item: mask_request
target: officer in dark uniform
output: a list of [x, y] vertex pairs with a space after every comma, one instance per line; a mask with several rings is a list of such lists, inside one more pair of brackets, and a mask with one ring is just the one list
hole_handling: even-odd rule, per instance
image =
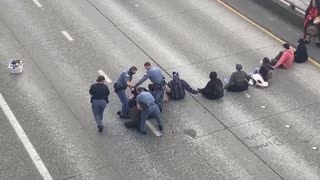
[[128, 86], [131, 88], [133, 87], [132, 80], [133, 75], [136, 73], [137, 69], [137, 67], [133, 66], [128, 70], [122, 71], [119, 77], [114, 85], [115, 92], [119, 98], [121, 102], [122, 106], [121, 111], [118, 111], [117, 114], [120, 115], [120, 118], [124, 118], [127, 119], [128, 117], [128, 110], [129, 112], [128, 105], [128, 98], [125, 92]]
[[134, 87], [136, 88], [149, 78], [151, 82], [155, 85], [155, 89], [152, 95], [154, 96], [155, 100], [158, 105], [160, 109], [161, 112], [162, 110], [162, 106], [165, 88], [166, 83], [165, 80], [164, 76], [161, 73], [160, 69], [156, 67], [151, 67], [151, 66], [150, 62], [146, 62], [145, 61], [144, 66], [146, 69], [147, 70], [144, 76], [138, 81]]
[[108, 97], [110, 93], [110, 92], [107, 85], [104, 84], [105, 78], [104, 76], [99, 76], [96, 81], [98, 82], [92, 85], [91, 86], [89, 92], [91, 96], [92, 109], [97, 125], [99, 132], [102, 132], [103, 128], [102, 119], [103, 121], [103, 114], [105, 109], [108, 102]]
[[151, 93], [144, 91], [144, 88], [142, 87], [138, 87], [137, 89], [138, 95], [136, 99], [137, 103], [137, 108], [138, 110], [142, 110], [141, 114], [140, 127], [140, 131], [142, 134], [146, 134], [146, 123], [147, 119], [151, 116], [156, 118], [160, 132], [163, 128], [162, 118], [161, 120], [161, 115], [159, 107], [155, 102], [155, 98], [153, 97]]

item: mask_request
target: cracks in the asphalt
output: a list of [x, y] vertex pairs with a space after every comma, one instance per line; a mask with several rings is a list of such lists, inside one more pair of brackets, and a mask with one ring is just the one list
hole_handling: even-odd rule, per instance
[[188, 142], [193, 146], [193, 147], [195, 150], [197, 154], [200, 158], [200, 160], [201, 158], [204, 163], [205, 163], [214, 170], [216, 169], [210, 164], [211, 163], [207, 161], [206, 158], [203, 157], [197, 148], [195, 144], [191, 141]]
[[301, 78], [300, 79], [298, 75], [297, 77], [294, 73], [291, 72], [293, 71], [288, 70], [289, 73], [288, 74], [296, 78], [304, 84], [311, 89], [315, 91], [315, 94], [316, 92], [319, 96], [320, 94], [320, 90], [314, 87], [313, 87], [302, 79]]
[[221, 59], [230, 57], [243, 54], [252, 52], [261, 50], [267, 48], [273, 47], [277, 45], [270, 45], [272, 46], [267, 46], [259, 48], [250, 49], [242, 51], [237, 52], [232, 54], [229, 54], [221, 56], [208, 59], [205, 59], [198, 61], [186, 64], [185, 64], [178, 66], [167, 68], [163, 70], [170, 70], [180, 68], [187, 67], [187, 66], [200, 64], [206, 62], [214, 61], [215, 60], [219, 60]]
[[[106, 166], [102, 166], [95, 168], [81, 173], [74, 175], [64, 178], [61, 179], [63, 180], [67, 180], [75, 178], [89, 173], [99, 170], [106, 168], [108, 167]], [[124, 179], [120, 173], [117, 174], [119, 175], [121, 179]], [[117, 172], [111, 165], [110, 167]]]
[[253, 122], [259, 121], [263, 121], [269, 119], [271, 117], [272, 117], [284, 114], [290, 112], [295, 111], [301, 109], [307, 108], [307, 107], [315, 105], [320, 104], [320, 102], [314, 102], [316, 103], [307, 104], [309, 105], [302, 106], [295, 108], [280, 112], [268, 115], [269, 116], [264, 116], [253, 120], [242, 123], [241, 123], [234, 125], [228, 127], [229, 129], [240, 126], [246, 124]]
[[185, 10], [178, 12], [175, 13], [162, 15], [148, 18], [144, 18], [134, 21], [122, 23], [116, 23], [116, 25], [118, 25], [122, 26], [130, 24], [135, 23], [146, 21], [152, 20], [159, 19], [164, 17], [177, 16], [187, 13], [194, 12], [192, 11], [197, 11], [201, 10], [198, 8], [194, 8], [196, 9], [191, 9]]
[[175, 133], [174, 129], [172, 125], [169, 121], [169, 120], [163, 117], [162, 116], [163, 121], [164, 119], [165, 121], [169, 126], [171, 130], [172, 134], [176, 134]]

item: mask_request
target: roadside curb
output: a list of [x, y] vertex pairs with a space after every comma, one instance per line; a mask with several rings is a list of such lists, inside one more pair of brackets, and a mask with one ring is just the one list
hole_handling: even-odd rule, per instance
[[[282, 44], [286, 42], [290, 44], [291, 47], [293, 47], [292, 49], [296, 50], [296, 46], [283, 38], [273, 33], [271, 29], [265, 26], [260, 23], [256, 22], [254, 19], [247, 16], [229, 3], [224, 0], [217, 0], [217, 1], [231, 11], [235, 13], [239, 16], [247, 21], [273, 38]], [[315, 65], [320, 68], [320, 60], [315, 60], [310, 54], [308, 60]], [[292, 11], [287, 9], [287, 11], [293, 12]], [[274, 3], [273, 1], [271, 2], [271, 1], [269, 2]], [[302, 18], [303, 20], [303, 17]]]

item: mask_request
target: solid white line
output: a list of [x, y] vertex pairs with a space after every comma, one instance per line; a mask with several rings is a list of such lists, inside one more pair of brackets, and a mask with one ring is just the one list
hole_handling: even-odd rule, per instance
[[33, 0], [33, 1], [40, 9], [42, 6], [38, 0]]
[[149, 127], [151, 131], [152, 131], [154, 135], [158, 137], [162, 136], [161, 132], [158, 130], [157, 129], [150, 121], [147, 121], [146, 123], [147, 127]]
[[1, 93], [0, 94], [0, 105], [4, 113], [7, 117], [13, 128], [24, 146], [33, 162], [37, 168], [44, 180], [52, 180], [51, 174], [49, 172], [38, 154], [30, 141], [28, 137], [19, 123]]
[[73, 38], [67, 33], [69, 32], [63, 31], [61, 31], [64, 36], [70, 41], [73, 41]]
[[99, 70], [97, 71], [100, 75], [104, 76], [107, 83], [112, 83], [112, 81], [106, 74], [106, 72], [105, 74], [103, 70]]

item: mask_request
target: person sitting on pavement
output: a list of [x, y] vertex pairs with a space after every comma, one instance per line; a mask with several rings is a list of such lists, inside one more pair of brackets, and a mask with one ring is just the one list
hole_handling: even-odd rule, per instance
[[299, 63], [303, 63], [307, 61], [308, 60], [308, 56], [307, 49], [305, 43], [303, 39], [299, 39], [298, 41], [298, 45], [296, 51], [294, 53], [294, 62]]
[[174, 72], [172, 73], [173, 77], [173, 80], [169, 81], [167, 85], [168, 87], [166, 91], [166, 93], [168, 96], [170, 98], [174, 100], [179, 100], [184, 98], [186, 93], [185, 90], [193, 94], [198, 94], [198, 91], [191, 88], [190, 86], [185, 80], [181, 79], [180, 80], [179, 74], [178, 72]]
[[225, 78], [225, 82], [226, 84], [224, 88], [225, 89], [232, 92], [242, 92], [247, 90], [249, 85], [248, 82], [251, 79], [249, 75], [244, 71], [242, 71], [243, 68], [241, 64], [236, 64], [236, 69], [237, 71], [232, 73], [229, 79], [230, 80], [226, 79]]
[[265, 57], [264, 57], [262, 61], [261, 67], [259, 68], [255, 68], [252, 74], [251, 75], [251, 80], [249, 80], [249, 84], [251, 85], [255, 85], [258, 87], [268, 87], [269, 84], [268, 81], [269, 80], [272, 78], [272, 72], [273, 68], [269, 59]]
[[205, 97], [211, 100], [217, 99], [223, 97], [224, 95], [223, 83], [222, 82], [218, 77], [217, 79], [217, 73], [214, 71], [212, 71], [209, 76], [210, 78], [210, 80], [204, 88], [201, 88], [203, 89], [198, 88], [198, 92], [202, 94]]
[[306, 9], [304, 21], [304, 37], [303, 37], [306, 44], [310, 43], [311, 37], [314, 37], [315, 41], [317, 47], [320, 47], [320, 40], [319, 35], [320, 37], [319, 28], [320, 30], [319, 20], [320, 4], [320, 0], [311, 0], [309, 5], [307, 9]]
[[289, 69], [292, 65], [294, 61], [294, 53], [292, 49], [290, 49], [290, 45], [288, 43], [284, 43], [286, 44], [283, 44], [284, 50], [278, 53], [278, 55], [270, 62], [274, 65], [273, 67], [274, 69], [280, 67], [280, 68]]
[[158, 124], [159, 130], [162, 131], [163, 129], [163, 122], [162, 122], [160, 110], [158, 105], [156, 104], [155, 99], [150, 92], [146, 92], [144, 88], [142, 87], [138, 87], [137, 90], [138, 95], [137, 96], [136, 101], [137, 105], [137, 109], [142, 111], [141, 114], [140, 124], [140, 128], [139, 129], [142, 134], [146, 134], [146, 122], [150, 116], [154, 116]]
[[252, 74], [260, 74], [264, 80], [265, 81], [267, 81], [272, 78], [272, 70], [274, 70], [270, 61], [267, 57], [264, 57], [262, 61], [261, 60], [261, 64], [260, 68], [255, 68]]

